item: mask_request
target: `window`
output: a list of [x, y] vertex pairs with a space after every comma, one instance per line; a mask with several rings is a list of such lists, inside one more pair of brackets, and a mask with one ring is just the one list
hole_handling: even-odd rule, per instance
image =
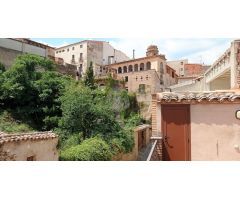
[[142, 82], [143, 78], [141, 75], [141, 80]]
[[146, 75], [146, 80], [148, 80], [148, 75]]
[[72, 47], [72, 51], [73, 50], [76, 48]]
[[148, 71], [149, 70], [151, 69], [151, 62], [147, 62], [146, 66]]
[[33, 156], [29, 156], [28, 158], [27, 156], [27, 161], [34, 161], [35, 159], [35, 157]]
[[84, 45], [80, 45], [80, 48], [84, 47], [82, 46]]
[[123, 72], [126, 73], [127, 73], [127, 66], [124, 66], [123, 68]]
[[120, 66], [118, 69], [118, 73], [122, 73], [122, 68]]
[[67, 52], [69, 52], [69, 48], [68, 47]]
[[62, 52], [65, 52], [65, 50], [62, 50]]
[[143, 71], [144, 69], [144, 63], [141, 63], [140, 66], [140, 71]]
[[145, 84], [140, 84], [139, 87], [139, 93], [145, 93]]
[[80, 53], [80, 61], [84, 60], [83, 59], [83, 53]]
[[163, 64], [161, 61], [160, 66], [160, 73], [164, 73]]
[[136, 80], [137, 82], [138, 78], [136, 75]]
[[56, 55], [58, 52], [59, 51], [56, 51]]
[[180, 68], [180, 71], [183, 71], [183, 68]]
[[134, 71], [138, 71], [138, 64], [135, 64], [134, 67]]
[[181, 62], [181, 65], [183, 65], [183, 62]]
[[72, 55], [72, 60], [74, 60], [75, 59], [75, 55]]
[[125, 82], [128, 82], [128, 76], [125, 76]]
[[174, 78], [174, 71], [172, 71], [172, 78]]
[[133, 66], [131, 65], [128, 66], [128, 71], [131, 72], [133, 71]]

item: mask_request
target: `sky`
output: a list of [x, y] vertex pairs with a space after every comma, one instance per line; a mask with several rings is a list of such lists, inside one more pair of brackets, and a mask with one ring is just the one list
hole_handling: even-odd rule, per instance
[[230, 46], [232, 40], [235, 40], [232, 38], [191, 38], [187, 39], [181, 38], [182, 39], [174, 38], [170, 38], [160, 39], [154, 38], [150, 39], [144, 38], [33, 38], [31, 39], [45, 44], [47, 44], [50, 46], [57, 47], [64, 46], [73, 43], [88, 39], [91, 40], [97, 40], [106, 41], [110, 43], [114, 48], [122, 51], [126, 54], [131, 58], [133, 49], [135, 49], [135, 57], [137, 58], [145, 56], [146, 50], [148, 46], [152, 44], [157, 45], [160, 53], [165, 55], [168, 61], [173, 60], [184, 59], [188, 59], [189, 63], [202, 63], [210, 65], [227, 50]]

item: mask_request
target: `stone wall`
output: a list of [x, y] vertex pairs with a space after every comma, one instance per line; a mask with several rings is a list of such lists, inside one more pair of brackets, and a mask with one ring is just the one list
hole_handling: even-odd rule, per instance
[[17, 57], [19, 55], [21, 55], [21, 52], [9, 49], [8, 49], [1, 47], [0, 48], [0, 62], [3, 63], [7, 70], [8, 69], [9, 69], [11, 65], [12, 65], [14, 61]]
[[138, 140], [139, 132], [141, 131], [145, 131], [145, 143], [147, 146], [150, 142], [151, 132], [151, 126], [146, 124], [144, 125], [142, 125], [135, 128], [134, 133], [134, 146], [132, 151], [128, 153], [121, 153], [113, 157], [112, 161], [137, 161], [139, 151], [141, 151], [138, 148]]
[[18, 134], [1, 134], [0, 132], [0, 161], [24, 161], [28, 160], [41, 161], [57, 161], [58, 159], [58, 149], [57, 151], [58, 137], [54, 133], [50, 132], [42, 132], [38, 133], [32, 133], [24, 134], [26, 133]]

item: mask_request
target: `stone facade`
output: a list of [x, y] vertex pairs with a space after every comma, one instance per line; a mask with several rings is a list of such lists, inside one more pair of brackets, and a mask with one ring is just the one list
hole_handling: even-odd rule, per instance
[[127, 60], [129, 60], [129, 57], [127, 56], [122, 52], [113, 48], [108, 42], [102, 41], [85, 40], [80, 42], [61, 47], [56, 49], [55, 52], [55, 57], [60, 58], [63, 60], [63, 64], [70, 64], [75, 65], [80, 75], [84, 75], [85, 74], [88, 67], [91, 66], [94, 68], [94, 74], [97, 76], [103, 73], [105, 70], [103, 66], [112, 63], [119, 62]]
[[159, 55], [157, 47], [152, 44], [147, 50], [146, 57], [134, 59], [128, 61], [111, 64], [106, 66], [107, 70], [107, 73], [112, 73], [118, 75], [116, 76], [125, 81], [125, 85], [126, 89], [130, 92], [150, 93], [151, 94], [163, 91], [171, 85], [175, 84], [177, 76], [174, 70], [168, 66], [167, 67], [165, 55]]

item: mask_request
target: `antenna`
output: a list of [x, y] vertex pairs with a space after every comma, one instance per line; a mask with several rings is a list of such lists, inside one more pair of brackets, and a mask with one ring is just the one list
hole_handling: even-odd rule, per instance
[[135, 49], [133, 49], [133, 59], [135, 59]]

